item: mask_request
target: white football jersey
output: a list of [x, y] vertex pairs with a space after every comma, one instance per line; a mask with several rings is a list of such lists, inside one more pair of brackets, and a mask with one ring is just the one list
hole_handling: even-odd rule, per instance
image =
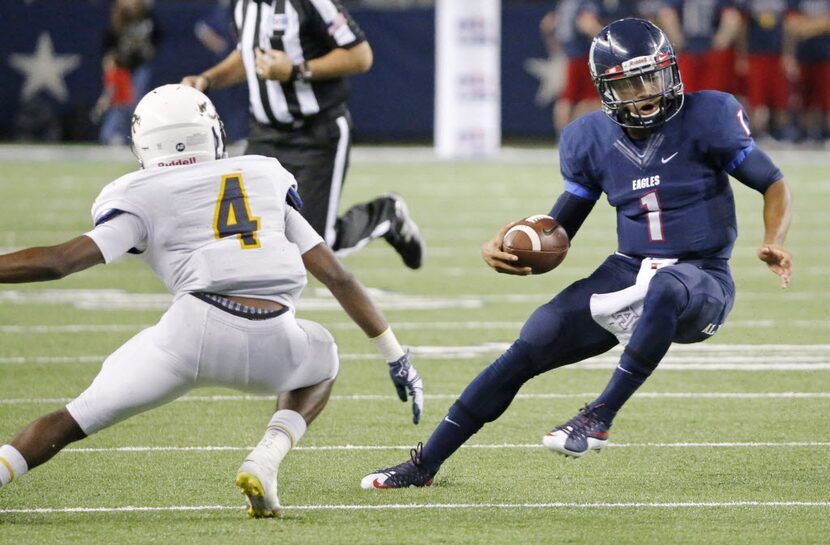
[[[92, 210], [93, 221], [98, 224], [118, 210], [137, 216], [147, 229], [146, 247], [140, 255], [176, 298], [188, 292], [208, 292], [271, 299], [292, 308], [308, 279], [300, 254], [323, 241], [285, 200], [289, 190], [297, 187], [294, 178], [276, 159], [259, 156], [243, 156], [185, 166], [152, 168], [125, 175], [106, 186], [95, 201]], [[294, 235], [290, 241], [286, 234], [286, 221], [290, 215], [289, 230]]]

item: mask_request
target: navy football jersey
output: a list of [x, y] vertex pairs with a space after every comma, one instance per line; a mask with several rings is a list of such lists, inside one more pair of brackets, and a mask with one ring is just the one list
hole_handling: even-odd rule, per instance
[[[728, 177], [755, 147], [748, 126], [748, 120], [740, 105], [732, 95], [716, 91], [703, 91], [686, 95], [684, 105], [676, 116], [652, 132], [647, 140], [634, 141], [602, 112], [588, 114], [576, 120], [563, 130], [560, 146], [560, 163], [566, 191], [583, 198], [597, 200], [603, 192], [617, 211], [618, 251], [627, 255], [682, 258], [729, 258], [737, 233], [734, 199]], [[762, 192], [775, 180], [743, 182]]]

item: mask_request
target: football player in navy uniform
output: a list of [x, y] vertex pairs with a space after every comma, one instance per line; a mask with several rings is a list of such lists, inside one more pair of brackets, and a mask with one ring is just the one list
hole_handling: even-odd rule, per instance
[[[576, 457], [605, 445], [615, 414], [653, 372], [673, 342], [688, 343], [704, 341], [719, 331], [733, 305], [735, 290], [728, 263], [737, 234], [734, 198], [729, 175], [763, 194], [764, 236], [757, 254], [786, 288], [792, 275], [791, 255], [783, 246], [790, 221], [790, 191], [780, 171], [752, 139], [744, 111], [733, 96], [716, 90], [685, 94], [671, 44], [664, 33], [652, 23], [639, 19], [622, 19], [607, 25], [593, 40], [588, 64], [602, 102], [602, 110], [579, 118], [565, 129], [560, 143], [560, 160], [565, 189], [550, 212], [573, 238], [603, 192], [617, 212], [618, 250], [604, 261], [589, 277], [579, 280], [534, 311], [511, 346], [468, 385], [425, 445], [412, 449], [410, 461], [366, 475], [360, 485], [367, 489], [429, 485], [444, 461], [485, 424], [501, 416], [524, 383], [538, 374], [604, 353], [620, 342], [626, 347], [606, 389], [571, 419], [544, 436], [543, 444], [552, 451]], [[501, 229], [481, 247], [484, 261], [497, 272], [524, 275], [531, 269], [513, 265], [516, 258], [502, 249], [502, 240], [511, 223]]]

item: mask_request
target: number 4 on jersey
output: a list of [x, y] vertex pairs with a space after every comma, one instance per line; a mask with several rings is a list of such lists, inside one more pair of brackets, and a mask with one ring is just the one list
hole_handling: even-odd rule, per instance
[[214, 218], [214, 230], [217, 239], [236, 235], [239, 239], [243, 249], [260, 248], [260, 242], [256, 233], [260, 226], [260, 218], [252, 217], [246, 192], [242, 180], [241, 175], [237, 174], [222, 176], [220, 193], [217, 203]]

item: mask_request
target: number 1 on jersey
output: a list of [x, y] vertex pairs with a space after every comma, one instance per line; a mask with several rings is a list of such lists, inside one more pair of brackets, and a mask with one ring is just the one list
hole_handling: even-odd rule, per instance
[[640, 198], [641, 208], [647, 209], [647, 215], [649, 235], [650, 241], [654, 242], [663, 241], [664, 237], [661, 214], [660, 203], [657, 196], [657, 190], [645, 194]]
[[260, 242], [256, 233], [260, 226], [260, 218], [252, 217], [246, 192], [240, 174], [231, 174], [222, 177], [221, 188], [215, 211], [213, 227], [217, 239], [237, 235], [243, 249], [260, 248]]

